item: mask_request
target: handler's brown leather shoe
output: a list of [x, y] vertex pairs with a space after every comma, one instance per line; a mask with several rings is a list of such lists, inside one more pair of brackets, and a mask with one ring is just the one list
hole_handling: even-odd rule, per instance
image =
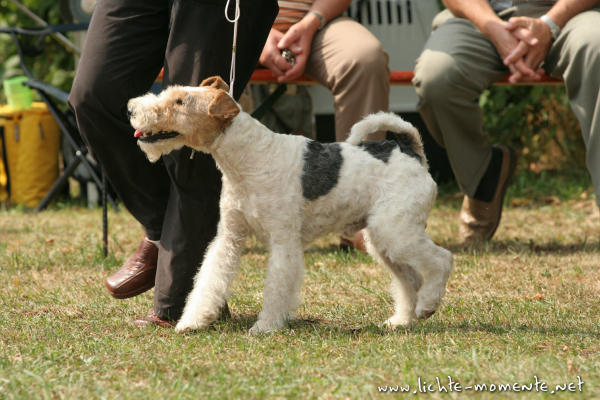
[[158, 248], [145, 237], [141, 242], [138, 248], [126, 261], [120, 269], [106, 279], [105, 283], [106, 287], [112, 296], [119, 299], [124, 299], [138, 295], [154, 287], [157, 264]]
[[489, 239], [493, 236], [499, 224], [501, 217], [504, 198], [509, 181], [514, 173], [516, 165], [516, 156], [512, 150], [508, 147], [503, 145], [495, 145], [502, 153], [502, 162], [496, 190], [491, 202], [486, 202], [465, 196], [463, 202], [460, 214], [459, 239], [464, 244], [476, 244]]

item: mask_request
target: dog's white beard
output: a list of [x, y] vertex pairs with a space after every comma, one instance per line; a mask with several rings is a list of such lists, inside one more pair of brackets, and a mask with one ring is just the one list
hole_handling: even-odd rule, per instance
[[153, 163], [159, 160], [163, 154], [167, 154], [174, 150], [178, 150], [185, 145], [176, 141], [170, 140], [166, 140], [161, 142], [149, 143], [145, 143], [141, 141], [138, 141], [138, 145], [146, 155], [149, 161]]

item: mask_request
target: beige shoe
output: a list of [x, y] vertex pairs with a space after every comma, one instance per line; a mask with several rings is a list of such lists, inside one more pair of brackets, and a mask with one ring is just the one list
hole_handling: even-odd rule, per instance
[[459, 238], [462, 244], [475, 244], [492, 238], [499, 224], [501, 217], [504, 198], [509, 181], [514, 173], [516, 165], [516, 155], [509, 147], [502, 145], [494, 145], [502, 151], [502, 161], [498, 183], [494, 196], [491, 202], [486, 202], [465, 196], [463, 202], [460, 214]]

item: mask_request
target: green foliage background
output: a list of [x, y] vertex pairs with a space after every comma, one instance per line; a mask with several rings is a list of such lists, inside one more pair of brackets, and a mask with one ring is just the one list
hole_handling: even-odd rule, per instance
[[[34, 77], [65, 91], [70, 89], [74, 75], [75, 55], [66, 49], [52, 37], [22, 37], [27, 55], [26, 62], [33, 73]], [[61, 24], [70, 23], [70, 17], [57, 0], [23, 0], [22, 3], [49, 24]], [[24, 74], [20, 67], [16, 48], [10, 36], [3, 33], [0, 37], [0, 80]], [[26, 15], [8, 0], [0, 0], [0, 27], [37, 27], [36, 22]], [[4, 93], [2, 92], [0, 102], [5, 103]], [[67, 34], [70, 40], [74, 39]]]
[[568, 168], [573, 169], [585, 169], [585, 150], [579, 124], [570, 107], [564, 85], [540, 85], [538, 86], [495, 86], [484, 92], [480, 99], [480, 103], [484, 111], [484, 125], [494, 141], [511, 145], [521, 155], [519, 165], [521, 169], [529, 169], [535, 172]]

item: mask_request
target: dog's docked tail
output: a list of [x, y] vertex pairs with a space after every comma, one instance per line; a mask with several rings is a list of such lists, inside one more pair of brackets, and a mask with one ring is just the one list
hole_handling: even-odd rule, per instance
[[393, 113], [381, 112], [369, 115], [360, 121], [353, 125], [346, 143], [354, 145], [359, 145], [363, 138], [369, 134], [382, 131], [389, 131], [395, 133], [393, 140], [398, 144], [403, 152], [413, 153], [420, 159], [422, 164], [427, 168], [427, 160], [424, 152], [423, 145], [419, 132], [414, 126], [397, 115]]

